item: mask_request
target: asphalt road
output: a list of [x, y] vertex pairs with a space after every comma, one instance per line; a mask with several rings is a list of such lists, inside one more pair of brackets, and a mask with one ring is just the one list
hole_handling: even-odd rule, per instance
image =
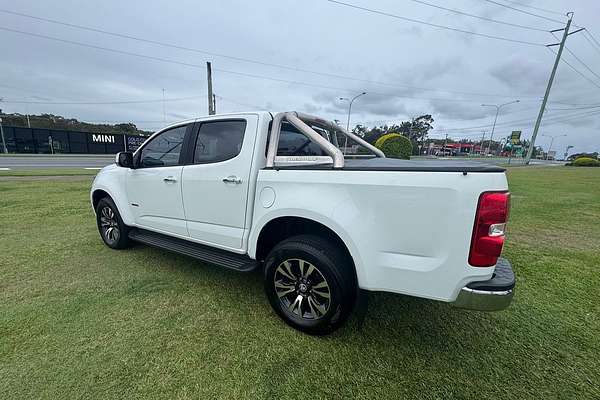
[[[3, 154], [0, 158], [0, 170], [37, 169], [62, 168], [80, 168], [99, 169], [107, 165], [114, 163], [114, 155], [14, 155], [4, 156]], [[486, 159], [472, 159], [470, 160], [483, 162], [491, 164], [505, 164], [508, 159], [498, 158], [490, 158]], [[553, 165], [564, 165], [564, 162], [539, 160], [532, 160], [532, 164]], [[519, 159], [513, 159], [513, 164], [519, 164], [523, 161]], [[424, 158], [422, 157], [413, 157], [416, 158]]]
[[53, 156], [47, 155], [20, 155], [16, 156], [0, 156], [0, 170], [35, 169], [66, 168], [100, 168], [110, 164], [114, 163], [114, 155], [90, 155], [92, 156], [62, 155]]

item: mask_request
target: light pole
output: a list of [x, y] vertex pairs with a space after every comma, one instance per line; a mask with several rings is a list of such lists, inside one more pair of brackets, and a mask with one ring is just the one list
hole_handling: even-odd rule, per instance
[[489, 153], [493, 136], [495, 129], [495, 127], [499, 113], [500, 109], [505, 106], [516, 103], [517, 103], [521, 100], [519, 100], [518, 99], [513, 101], [498, 105], [492, 104], [481, 104], [482, 107], [496, 107], [496, 112], [494, 121], [488, 145], [487, 153]]
[[[351, 99], [343, 97], [340, 97], [339, 100], [345, 101], [349, 101], [349, 106], [347, 120], [347, 124], [346, 131], [349, 132], [349, 127], [351, 115], [352, 105], [355, 100], [360, 97], [368, 93], [362, 92]], [[347, 144], [347, 136], [345, 136], [344, 145], [344, 153], [345, 155]]]
[[546, 135], [542, 134], [541, 136], [548, 137], [552, 138], [551, 139], [550, 145], [548, 149], [547, 155], [546, 156], [546, 160], [548, 160], [548, 157], [552, 147], [554, 139], [558, 137], [563, 137], [567, 136], [566, 134], [558, 135]]
[[565, 150], [564, 156], [564, 160], [567, 161], [567, 158], [569, 150], [575, 146], [569, 145], [568, 145]]

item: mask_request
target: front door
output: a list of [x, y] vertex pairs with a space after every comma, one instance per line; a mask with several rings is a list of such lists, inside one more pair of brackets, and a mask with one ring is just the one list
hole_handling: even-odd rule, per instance
[[251, 115], [240, 119], [209, 120], [200, 123], [195, 141], [189, 141], [194, 147], [192, 163], [183, 167], [182, 179], [183, 185], [182, 190], [188, 229], [190, 237], [207, 244], [226, 249], [241, 249], [245, 223], [250, 175], [258, 118]]
[[138, 168], [130, 170], [127, 179], [127, 189], [129, 202], [134, 215], [137, 226], [155, 231], [184, 236], [188, 236], [183, 206], [181, 188], [182, 168], [182, 147], [187, 128], [191, 129], [191, 125], [181, 125], [165, 131], [154, 137], [140, 149], [140, 154], [136, 156]]

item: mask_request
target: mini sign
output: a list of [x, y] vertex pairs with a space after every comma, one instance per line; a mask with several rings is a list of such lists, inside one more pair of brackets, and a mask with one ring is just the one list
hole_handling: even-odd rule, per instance
[[99, 143], [115, 143], [115, 139], [114, 135], [96, 134], [92, 134], [92, 142]]

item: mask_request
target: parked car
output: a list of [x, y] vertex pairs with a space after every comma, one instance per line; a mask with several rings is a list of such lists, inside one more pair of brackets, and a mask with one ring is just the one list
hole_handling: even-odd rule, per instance
[[[115, 163], [100, 170], [91, 187], [91, 200], [101, 238], [108, 247], [122, 250], [135, 241], [190, 256], [202, 261], [245, 272], [261, 268], [266, 294], [275, 312], [288, 324], [309, 334], [326, 334], [338, 328], [351, 314], [360, 291], [383, 291], [443, 301], [459, 307], [480, 310], [499, 310], [507, 307], [512, 299], [515, 280], [510, 263], [501, 257], [510, 196], [503, 168], [461, 160], [402, 160], [386, 158], [379, 149], [328, 121], [301, 113], [250, 112], [206, 117], [174, 124], [154, 134], [135, 153], [119, 152]], [[337, 139], [344, 136], [370, 153], [366, 156], [343, 157]]]

